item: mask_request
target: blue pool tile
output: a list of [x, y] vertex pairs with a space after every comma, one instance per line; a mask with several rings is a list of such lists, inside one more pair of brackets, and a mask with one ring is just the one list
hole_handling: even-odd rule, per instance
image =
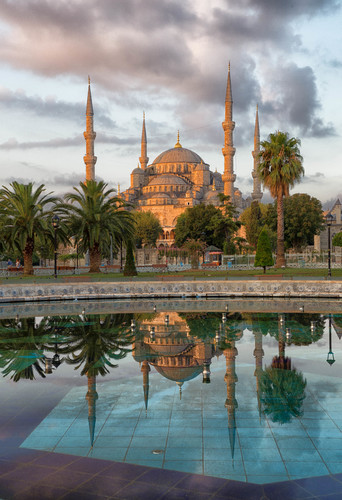
[[240, 436], [240, 434], [239, 433], [239, 438], [240, 444], [242, 449], [247, 448], [253, 448], [260, 449], [269, 448], [273, 448], [277, 445], [273, 437], [257, 437], [259, 438], [248, 436]]
[[67, 447], [56, 447], [54, 450], [55, 452], [69, 455], [73, 455], [83, 457], [87, 456], [89, 452], [90, 448], [91, 447], [71, 447], [73, 448]]
[[39, 450], [51, 451], [58, 443], [60, 439], [61, 438], [53, 436], [51, 437], [44, 437], [31, 435], [22, 443], [21, 447], [34, 449]]
[[126, 455], [125, 460], [126, 461], [130, 462], [128, 461], [143, 460], [148, 460], [154, 462], [159, 462], [163, 460], [164, 453], [157, 454], [153, 454], [153, 449], [152, 447], [150, 448], [129, 448]]
[[269, 438], [273, 437], [272, 434], [271, 430], [267, 427], [261, 428], [255, 429], [257, 428], [240, 428], [242, 427], [238, 428], [238, 432], [239, 436], [244, 437], [251, 437], [255, 438], [256, 436], [260, 438], [269, 437]]
[[284, 449], [297, 449], [301, 450], [302, 449], [315, 450], [315, 445], [312, 440], [308, 437], [278, 437], [277, 439], [277, 443], [281, 451]]
[[174, 448], [168, 447], [166, 450], [165, 456], [165, 460], [201, 460], [202, 458], [202, 448], [200, 447], [190, 447]]
[[[139, 447], [160, 448], [164, 448], [166, 445], [166, 436], [133, 436], [133, 437], [130, 444], [131, 447]], [[184, 439], [183, 442], [184, 444]]]
[[[204, 459], [207, 460], [232, 460], [232, 453], [230, 448], [225, 448], [221, 449], [215, 448], [205, 448], [204, 453]], [[239, 449], [235, 449], [234, 454], [234, 458], [239, 459], [241, 459], [241, 454]]]
[[337, 449], [320, 449], [319, 452], [323, 459], [325, 461], [330, 463], [331, 462], [339, 463], [341, 468], [341, 473], [342, 471], [342, 448], [341, 450]]
[[173, 470], [191, 473], [198, 474], [203, 474], [203, 463], [200, 459], [199, 461], [193, 460], [165, 460], [163, 467], [163, 468]]
[[342, 450], [342, 436], [338, 438], [317, 438], [313, 437], [312, 440], [318, 450], [328, 450], [335, 449]]
[[169, 435], [167, 442], [168, 447], [180, 447], [184, 446], [197, 447], [202, 447], [203, 441], [202, 437], [198, 436], [199, 437], [193, 437], [187, 436], [184, 440], [184, 437]]
[[260, 460], [256, 461], [250, 461], [244, 460], [244, 464], [247, 476], [252, 475], [265, 475], [266, 471], [268, 476], [278, 476], [286, 474], [286, 470], [283, 461], [264, 461]]
[[101, 435], [95, 439], [94, 446], [98, 447], [99, 448], [105, 448], [112, 447], [110, 448], [119, 447], [128, 447], [131, 441], [131, 437], [129, 436], [116, 436], [112, 437], [104, 436]]
[[319, 463], [295, 462], [286, 462], [286, 466], [291, 479], [308, 477], [321, 475], [321, 476], [329, 474], [327, 467], [325, 466], [323, 462]]
[[322, 459], [320, 455], [316, 450], [308, 449], [295, 449], [287, 448], [281, 450], [281, 454], [283, 459], [287, 462], [287, 461], [292, 462], [322, 462]]
[[201, 428], [195, 428], [187, 427], [183, 429], [174, 427], [175, 428], [170, 428], [169, 432], [169, 436], [175, 437], [179, 437], [184, 436], [184, 438], [189, 437], [202, 437], [203, 432]]
[[[135, 429], [134, 434], [134, 436], [158, 436], [165, 437], [168, 433], [168, 428], [162, 427], [152, 427], [154, 428], [148, 427], [144, 428], [146, 427], [140, 428], [139, 426]], [[183, 432], [179, 428], [179, 433]]]
[[219, 436], [204, 436], [203, 439], [204, 449], [210, 448], [229, 449], [230, 449], [229, 439], [225, 438], [224, 440]]
[[257, 449], [253, 448], [243, 448], [242, 453], [243, 459], [247, 461], [259, 460], [266, 461], [281, 461], [282, 459], [281, 455], [276, 447], [272, 448], [261, 448]]
[[245, 476], [245, 470], [244, 465], [241, 459], [236, 459], [232, 460], [229, 456], [225, 459], [209, 460], [205, 459], [204, 464], [204, 473], [213, 476], [217, 473], [222, 476], [227, 477], [233, 475]]

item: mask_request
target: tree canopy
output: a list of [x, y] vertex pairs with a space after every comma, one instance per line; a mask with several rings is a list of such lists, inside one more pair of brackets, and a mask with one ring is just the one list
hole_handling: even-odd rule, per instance
[[74, 192], [68, 193], [65, 197], [66, 202], [60, 206], [70, 234], [74, 237], [76, 245], [77, 243], [80, 251], [86, 253], [89, 249], [90, 261], [90, 272], [99, 272], [99, 268], [101, 263], [101, 255], [108, 250], [112, 241], [112, 247], [114, 251], [118, 250], [121, 240], [126, 241], [133, 238], [134, 234], [134, 221], [131, 213], [123, 209], [125, 205], [124, 201], [114, 196], [114, 189], [107, 189], [107, 184], [102, 181], [87, 181], [86, 185], [81, 182], [78, 188], [74, 187]]
[[273, 261], [271, 242], [270, 241], [266, 227], [261, 230], [258, 240], [256, 253], [254, 265], [256, 267], [263, 267], [265, 274], [267, 266], [272, 266], [274, 262]]
[[51, 219], [53, 212], [53, 208], [59, 199], [50, 193], [44, 194], [45, 188], [43, 184], [34, 189], [34, 183], [22, 184], [16, 182], [12, 182], [9, 188], [3, 186], [0, 192], [1, 242], [11, 249], [17, 252], [19, 256], [23, 255], [24, 259], [24, 273], [28, 275], [33, 274], [33, 268], [32, 259], [37, 237], [42, 243], [53, 239], [53, 233]]
[[[284, 241], [286, 249], [293, 248], [299, 252], [305, 246], [314, 244], [314, 235], [319, 233], [324, 228], [324, 220], [321, 203], [318, 199], [307, 194], [295, 194], [284, 199], [283, 203], [284, 213]], [[269, 204], [265, 220], [270, 229], [275, 231], [277, 226], [277, 200], [273, 204]]]
[[299, 150], [300, 140], [296, 138], [290, 138], [288, 133], [277, 131], [269, 136], [268, 141], [261, 142], [261, 147], [260, 156], [261, 160], [258, 169], [258, 174], [265, 187], [269, 189], [271, 196], [277, 200], [277, 254], [276, 267], [284, 267], [286, 264], [285, 258], [284, 237], [284, 221], [283, 198], [289, 195], [289, 190], [295, 183], [299, 182], [300, 178], [304, 173], [304, 169], [302, 165], [302, 157]]
[[259, 234], [265, 224], [265, 217], [268, 209], [268, 205], [262, 204], [257, 201], [253, 201], [251, 205], [244, 210], [240, 217], [240, 221], [241, 221], [245, 228], [246, 239], [249, 245], [256, 251]]
[[135, 237], [136, 245], [139, 249], [144, 245], [155, 246], [157, 240], [162, 232], [162, 228], [160, 224], [159, 219], [150, 211], [137, 211], [132, 213], [135, 221]]
[[208, 245], [213, 245], [222, 249], [225, 243], [230, 240], [241, 225], [239, 221], [235, 220], [235, 210], [233, 206], [225, 196], [222, 200], [222, 209], [209, 205], [200, 204], [186, 209], [185, 212], [178, 217], [175, 232], [175, 240], [178, 247], [182, 246], [186, 240], [197, 240], [205, 242]]
[[333, 247], [334, 246], [342, 247], [342, 232], [338, 232], [340, 233], [335, 234], [332, 240]]

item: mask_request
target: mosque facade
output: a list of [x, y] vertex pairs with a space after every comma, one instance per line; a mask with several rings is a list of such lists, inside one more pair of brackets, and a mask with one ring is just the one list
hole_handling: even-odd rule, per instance
[[[161, 153], [150, 164], [147, 154], [147, 140], [145, 116], [143, 118], [141, 144], [141, 155], [139, 159], [139, 166], [132, 171], [130, 178], [130, 187], [119, 195], [138, 210], [150, 211], [157, 216], [163, 229], [159, 244], [174, 244], [174, 232], [178, 217], [188, 208], [202, 203], [220, 207], [219, 192], [229, 196], [238, 212], [242, 212], [254, 200], [260, 201], [262, 197], [261, 186], [257, 171], [259, 161], [260, 141], [258, 108], [256, 112], [253, 157], [254, 161], [252, 173], [253, 181], [253, 191], [249, 197], [244, 199], [241, 192], [235, 185], [234, 160], [235, 150], [233, 140], [233, 133], [235, 126], [233, 119], [233, 104], [230, 71], [229, 65], [225, 101], [225, 118], [222, 124], [224, 135], [224, 144], [222, 150], [224, 161], [224, 174], [211, 170], [209, 164], [204, 161], [200, 155], [182, 146], [180, 142], [179, 133], [175, 146]], [[84, 135], [86, 142], [86, 153], [84, 160], [86, 167], [86, 180], [95, 179], [95, 169], [94, 142], [96, 135], [93, 129], [93, 110], [89, 83], [86, 118], [87, 127]]]

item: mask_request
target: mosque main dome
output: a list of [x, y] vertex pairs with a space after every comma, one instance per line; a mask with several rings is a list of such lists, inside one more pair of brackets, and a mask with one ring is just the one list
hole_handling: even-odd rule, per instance
[[196, 153], [188, 149], [178, 146], [165, 151], [158, 155], [153, 162], [152, 165], [164, 163], [199, 163], [203, 162], [202, 158]]

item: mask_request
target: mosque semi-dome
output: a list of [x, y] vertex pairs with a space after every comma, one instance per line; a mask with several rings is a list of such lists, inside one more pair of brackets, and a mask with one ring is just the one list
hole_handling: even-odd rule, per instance
[[199, 163], [203, 162], [200, 156], [196, 153], [188, 149], [178, 146], [163, 152], [153, 161], [152, 165], [164, 163]]
[[187, 185], [186, 181], [176, 175], [158, 175], [151, 180], [148, 185], [149, 186], [174, 185]]

